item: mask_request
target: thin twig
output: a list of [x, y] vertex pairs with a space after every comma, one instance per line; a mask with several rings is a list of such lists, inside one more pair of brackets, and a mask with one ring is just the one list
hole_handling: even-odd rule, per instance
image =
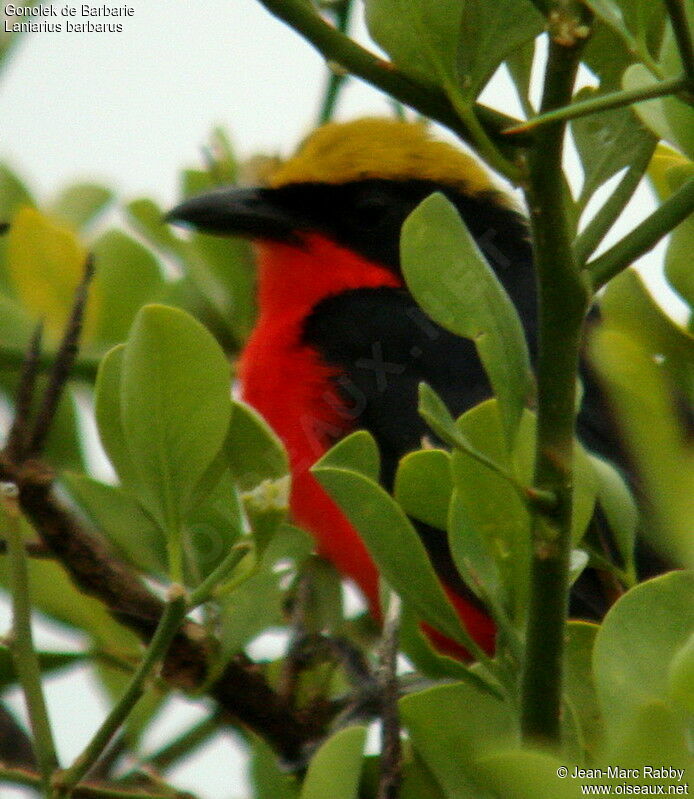
[[174, 585], [169, 588], [169, 600], [144, 657], [132, 677], [122, 696], [114, 706], [87, 746], [70, 767], [54, 777], [53, 783], [63, 795], [69, 796], [71, 791], [91, 769], [144, 692], [146, 682], [157, 665], [163, 658], [185, 616], [187, 608], [185, 591], [179, 586]]
[[[449, 128], [466, 141], [470, 141], [470, 132], [453, 107], [450, 100], [437, 85], [414, 80], [400, 71], [391, 63], [376, 56], [330, 25], [304, 0], [259, 0], [269, 12], [289, 25], [318, 50], [327, 60], [335, 62], [354, 75], [386, 93], [403, 104], [416, 110]], [[533, 139], [523, 133], [513, 137], [513, 141], [505, 140], [500, 131], [520, 122], [478, 103], [475, 107], [475, 114], [490, 136], [502, 145], [523, 146]]]
[[[84, 783], [73, 789], [71, 799], [196, 799], [193, 795], [187, 792], [152, 792], [133, 789], [125, 789], [107, 785]], [[6, 783], [31, 787], [37, 789], [41, 789], [41, 776], [35, 772], [27, 769], [9, 767], [5, 764], [0, 763], [0, 783]]]
[[383, 628], [380, 650], [380, 658], [378, 678], [382, 702], [381, 711], [381, 751], [377, 799], [398, 799], [402, 774], [402, 753], [398, 704], [399, 694], [399, 687], [396, 673], [401, 609], [401, 601], [398, 595], [391, 591]]
[[690, 83], [687, 77], [680, 77], [664, 80], [656, 84], [627, 91], [618, 91], [575, 102], [554, 110], [537, 115], [522, 123], [506, 129], [504, 132], [510, 135], [528, 132], [548, 124], [560, 121], [566, 121], [597, 113], [631, 105], [635, 103], [654, 99], [664, 96], [675, 94], [686, 89]]
[[601, 207], [582, 232], [576, 239], [573, 246], [575, 259], [578, 265], [582, 267], [597, 248], [607, 233], [612, 227], [628, 203], [642, 179], [651, 160], [655, 145], [653, 141], [650, 146], [643, 148], [635, 161], [631, 163], [614, 191]]
[[8, 543], [13, 623], [8, 643], [23, 692], [30, 721], [36, 758], [42, 778], [43, 785], [47, 789], [52, 775], [58, 767], [58, 760], [42, 687], [39, 661], [34, 647], [31, 626], [31, 613], [29, 579], [21, 530], [17, 486], [11, 483], [0, 483], [0, 502]]
[[65, 385], [77, 356], [79, 341], [87, 298], [88, 287], [94, 274], [94, 260], [90, 254], [86, 259], [84, 273], [76, 292], [70, 317], [49, 377], [49, 383], [43, 396], [41, 406], [37, 413], [33, 429], [27, 445], [26, 458], [37, 457], [42, 451], [49, 432]]
[[15, 400], [15, 409], [13, 421], [6, 442], [6, 451], [9, 458], [16, 462], [23, 459], [25, 447], [28, 439], [31, 413], [38, 373], [44, 325], [42, 320], [37, 325], [30, 341], [26, 356], [23, 363]]
[[[332, 69], [328, 64], [328, 73], [325, 90], [319, 114], [319, 124], [324, 124], [332, 119], [340, 92], [346, 82], [347, 76], [342, 69]], [[334, 11], [336, 29], [341, 33], [346, 34], [349, 27], [351, 13], [353, 5], [353, 0], [343, 0]]]
[[643, 255], [652, 249], [659, 241], [679, 224], [689, 217], [694, 210], [694, 179], [690, 179], [684, 184], [651, 214], [622, 239], [600, 256], [587, 264], [586, 268], [591, 276], [594, 288], [597, 290]]
[[673, 31], [678, 48], [683, 68], [690, 82], [690, 91], [694, 91], [694, 49], [690, 29], [690, 24], [687, 18], [685, 7], [684, 0], [665, 0], [665, 5], [671, 21]]
[[140, 768], [153, 769], [158, 772], [164, 772], [183, 758], [187, 756], [217, 733], [223, 725], [223, 715], [221, 711], [217, 711], [188, 729], [171, 741], [143, 759], [139, 764]]

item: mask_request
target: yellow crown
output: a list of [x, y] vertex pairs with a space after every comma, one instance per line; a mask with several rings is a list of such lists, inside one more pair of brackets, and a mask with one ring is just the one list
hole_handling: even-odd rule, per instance
[[477, 160], [448, 143], [435, 139], [423, 123], [384, 118], [364, 118], [344, 123], [329, 123], [313, 131], [300, 146], [296, 154], [269, 175], [269, 185], [274, 188], [297, 183], [318, 183], [337, 184], [373, 178], [396, 180], [420, 179], [453, 187], [466, 194], [474, 194], [495, 189], [488, 172]]

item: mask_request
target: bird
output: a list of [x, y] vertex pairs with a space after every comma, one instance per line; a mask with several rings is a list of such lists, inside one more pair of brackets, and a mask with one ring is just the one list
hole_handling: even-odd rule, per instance
[[[309, 469], [333, 445], [354, 430], [368, 430], [378, 443], [382, 462], [381, 483], [391, 490], [399, 460], [433, 436], [418, 412], [418, 386], [423, 380], [438, 392], [455, 418], [493, 394], [473, 342], [447, 331], [426, 315], [407, 289], [400, 266], [399, 235], [407, 216], [433, 192], [440, 192], [454, 205], [518, 311], [532, 359], [537, 353], [538, 309], [532, 248], [526, 219], [511, 197], [497, 186], [488, 171], [474, 156], [433, 134], [424, 123], [392, 118], [365, 117], [345, 122], [330, 122], [311, 132], [292, 156], [274, 169], [261, 186], [224, 187], [187, 199], [167, 214], [167, 221], [215, 234], [249, 237], [256, 243], [259, 317], [240, 357], [239, 371], [243, 399], [263, 416], [287, 447], [292, 475], [290, 506], [293, 519], [314, 536], [317, 552], [360, 587], [375, 617], [380, 615], [377, 568], [355, 529]], [[467, 630], [484, 652], [493, 653], [496, 627], [482, 604], [458, 574], [444, 532], [419, 522], [415, 523], [435, 570]], [[577, 424], [582, 444], [604, 458], [624, 459], [600, 387], [588, 369], [584, 368], [584, 396]], [[580, 617], [599, 617], [606, 609], [596, 581], [588, 579], [587, 585], [575, 587], [573, 602]], [[466, 660], [469, 652], [429, 627], [426, 632], [439, 651]]]

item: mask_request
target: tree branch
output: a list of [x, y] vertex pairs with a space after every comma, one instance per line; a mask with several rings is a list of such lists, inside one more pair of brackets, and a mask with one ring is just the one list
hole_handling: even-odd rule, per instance
[[[329, 61], [335, 62], [354, 75], [406, 105], [439, 122], [459, 135], [464, 141], [471, 141], [469, 128], [462, 122], [447, 96], [436, 85], [419, 82], [402, 73], [391, 63], [379, 58], [327, 23], [310, 5], [302, 0], [259, 0], [269, 12], [291, 27], [311, 44]], [[504, 129], [519, 123], [505, 115], [477, 103], [475, 107], [476, 114], [487, 134], [502, 146], [522, 146], [530, 140], [527, 136], [520, 134], [511, 141], [500, 132]]]
[[[555, 507], [534, 509], [530, 596], [521, 697], [522, 732], [526, 740], [555, 747], [559, 743], [564, 629], [568, 605], [572, 502], [572, 477], [576, 399], [575, 392], [581, 330], [590, 297], [573, 257], [571, 232], [565, 205], [562, 164], [565, 123], [556, 121], [538, 128], [536, 142], [530, 154], [527, 200], [530, 211], [539, 299], [538, 414], [534, 477], [535, 488], [553, 493], [557, 499]], [[550, 14], [550, 45], [540, 112], [547, 113], [570, 103], [584, 38], [567, 36], [567, 24], [585, 25], [580, 6], [563, 1], [554, 13], [562, 15], [562, 26], [554, 36]], [[575, 20], [566, 17], [575, 13]]]
[[596, 291], [640, 257], [652, 249], [656, 244], [694, 211], [694, 178], [689, 180], [664, 202], [648, 217], [633, 229], [630, 233], [599, 257], [588, 263], [587, 267]]

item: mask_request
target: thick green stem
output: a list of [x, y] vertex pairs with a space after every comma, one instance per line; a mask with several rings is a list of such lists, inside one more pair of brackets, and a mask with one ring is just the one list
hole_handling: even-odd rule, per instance
[[12, 632], [8, 642], [24, 695], [33, 736], [33, 742], [36, 758], [41, 774], [43, 786], [47, 791], [52, 775], [59, 766], [41, 682], [41, 675], [38, 657], [34, 648], [31, 626], [31, 612], [29, 582], [25, 548], [21, 530], [17, 487], [11, 483], [0, 483], [0, 505], [7, 543], [12, 601]]
[[[538, 367], [538, 423], [535, 460], [535, 488], [552, 493], [558, 499], [554, 508], [539, 508], [534, 512], [530, 599], [522, 682], [522, 730], [525, 740], [556, 747], [560, 740], [560, 721], [563, 648], [569, 589], [569, 560], [571, 541], [572, 479], [576, 396], [575, 392], [580, 336], [589, 296], [573, 257], [571, 235], [562, 182], [562, 158], [565, 129], [563, 122], [555, 122], [538, 129], [536, 143], [530, 154], [527, 198], [531, 219], [540, 308]], [[570, 102], [581, 50], [579, 40], [570, 46], [551, 39], [541, 111], [545, 113]]]
[[[153, 793], [153, 792], [135, 789], [126, 789], [102, 785], [83, 784], [75, 788], [72, 793], [72, 799], [174, 799], [181, 794], [175, 794], [170, 791]], [[40, 789], [42, 784], [40, 775], [28, 770], [20, 768], [8, 768], [0, 766], [0, 783], [6, 783]], [[187, 799], [191, 799], [190, 795], [185, 795]]]
[[589, 258], [597, 248], [605, 236], [612, 227], [630, 200], [642, 179], [651, 160], [654, 149], [654, 144], [644, 148], [637, 158], [629, 167], [614, 191], [591, 220], [583, 231], [576, 239], [573, 246], [575, 259], [579, 267], [583, 267]]
[[690, 179], [677, 191], [626, 236], [611, 248], [587, 265], [595, 290], [600, 288], [640, 257], [649, 251], [666, 235], [694, 211], [694, 179]]
[[694, 46], [692, 40], [689, 23], [687, 19], [684, 0], [664, 0], [672, 25], [673, 31], [680, 55], [683, 68], [690, 82], [690, 90], [694, 92], [694, 88], [691, 84], [694, 80]]
[[[471, 139], [469, 131], [456, 112], [449, 99], [438, 86], [417, 81], [402, 73], [391, 63], [379, 58], [330, 25], [304, 0], [260, 0], [270, 13], [285, 22], [316, 48], [327, 60], [335, 62], [354, 75], [386, 93], [403, 104], [414, 109], [449, 128], [467, 142]], [[522, 146], [529, 139], [520, 134], [511, 138], [501, 136], [501, 131], [520, 122], [479, 104], [475, 108], [476, 115], [490, 137], [507, 146]]]
[[58, 796], [69, 796], [75, 785], [88, 773], [144, 692], [145, 684], [155, 667], [164, 657], [185, 616], [187, 606], [185, 594], [180, 587], [173, 586], [170, 590], [170, 598], [144, 657], [131, 679], [125, 691], [85, 749], [72, 765], [54, 778], [54, 783]]
[[576, 102], [549, 112], [539, 114], [523, 123], [508, 129], [505, 133], [514, 134], [529, 131], [554, 122], [571, 120], [600, 112], [622, 107], [676, 93], [687, 89], [689, 81], [686, 77], [681, 76], [676, 78], [665, 80], [651, 86], [625, 91], [619, 91]]
[[[340, 92], [348, 75], [340, 69], [329, 68], [329, 73], [319, 115], [319, 124], [325, 124], [332, 119]], [[353, 0], [342, 0], [335, 12], [335, 28], [344, 35], [348, 32]]]

